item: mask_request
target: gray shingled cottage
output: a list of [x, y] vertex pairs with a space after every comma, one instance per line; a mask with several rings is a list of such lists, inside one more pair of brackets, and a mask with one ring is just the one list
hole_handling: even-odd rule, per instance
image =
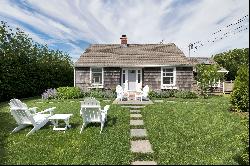
[[76, 86], [86, 90], [88, 89], [95, 88], [114, 89], [119, 84], [129, 91], [135, 91], [149, 84], [150, 89], [170, 89], [191, 90], [193, 82], [193, 65], [180, 49], [173, 43], [165, 44], [128, 44], [126, 35], [122, 35], [121, 40], [121, 44], [94, 44], [89, 47], [85, 51], [75, 63], [74, 78], [74, 86]]

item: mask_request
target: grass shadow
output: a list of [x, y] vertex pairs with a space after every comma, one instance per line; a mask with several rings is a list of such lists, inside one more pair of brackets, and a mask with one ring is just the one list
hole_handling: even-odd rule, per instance
[[16, 127], [11, 118], [12, 118], [10, 113], [6, 112], [2, 112], [2, 110], [1, 109], [0, 116], [0, 147], [0, 165], [4, 164], [5, 162], [6, 150], [7, 139], [10, 135], [11, 131]]

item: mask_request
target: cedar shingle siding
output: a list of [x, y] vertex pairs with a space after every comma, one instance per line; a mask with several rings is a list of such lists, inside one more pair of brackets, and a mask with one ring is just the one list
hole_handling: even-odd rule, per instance
[[115, 89], [117, 85], [120, 85], [121, 81], [121, 68], [109, 67], [111, 68], [106, 67], [105, 69], [104, 67], [104, 88], [107, 89]]
[[76, 86], [82, 88], [80, 89], [85, 89], [90, 86], [90, 68], [88, 67], [75, 67], [75, 82]]
[[193, 68], [191, 67], [176, 67], [176, 85], [179, 89], [184, 90], [190, 90], [192, 89], [193, 79]]
[[149, 85], [150, 89], [152, 88], [153, 89], [161, 89], [161, 69], [160, 67], [156, 68], [155, 66], [155, 68], [151, 67], [152, 68], [148, 67], [150, 68], [143, 68], [143, 79], [142, 77], [143, 83], [142, 81], [143, 85], [144, 88], [145, 85]]

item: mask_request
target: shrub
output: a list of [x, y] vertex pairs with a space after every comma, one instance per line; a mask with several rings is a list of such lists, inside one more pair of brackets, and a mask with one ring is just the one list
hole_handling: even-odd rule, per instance
[[237, 111], [249, 111], [249, 70], [247, 65], [244, 65], [238, 70], [236, 79], [234, 85], [233, 91], [231, 97], [231, 102], [233, 106], [233, 109]]
[[189, 91], [178, 91], [173, 95], [177, 98], [190, 99], [194, 98], [198, 98], [198, 95], [196, 93]]
[[78, 87], [61, 87], [57, 88], [57, 98], [60, 99], [73, 99], [82, 97], [81, 89]]
[[196, 98], [198, 97], [196, 93], [189, 91], [181, 91], [175, 90], [169, 89], [171, 90], [154, 90], [149, 92], [149, 97], [152, 98], [167, 98], [171, 97], [184, 98]]
[[57, 90], [55, 89], [50, 88], [50, 89], [45, 90], [45, 92], [41, 95], [42, 97], [42, 99], [55, 99], [57, 96]]

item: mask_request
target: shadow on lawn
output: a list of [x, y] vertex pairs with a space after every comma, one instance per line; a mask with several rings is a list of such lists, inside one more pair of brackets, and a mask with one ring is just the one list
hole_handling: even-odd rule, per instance
[[5, 163], [6, 149], [7, 148], [6, 145], [7, 139], [10, 135], [11, 131], [14, 129], [15, 125], [13, 122], [11, 114], [7, 112], [3, 112], [3, 106], [0, 106], [0, 137], [0, 165], [4, 164]]

